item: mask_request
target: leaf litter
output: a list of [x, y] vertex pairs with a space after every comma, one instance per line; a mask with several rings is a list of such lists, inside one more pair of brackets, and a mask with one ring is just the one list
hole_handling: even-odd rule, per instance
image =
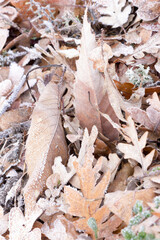
[[159, 56], [159, 1], [118, 0], [110, 1], [97, 0], [89, 1], [77, 0], [69, 1], [49, 0], [9, 1], [0, 1], [0, 66], [0, 208], [0, 239], [27, 240], [47, 240], [62, 239], [79, 240], [104, 239], [108, 240], [125, 239], [160, 239], [160, 212], [160, 167], [159, 163], [160, 159], [160, 141]]

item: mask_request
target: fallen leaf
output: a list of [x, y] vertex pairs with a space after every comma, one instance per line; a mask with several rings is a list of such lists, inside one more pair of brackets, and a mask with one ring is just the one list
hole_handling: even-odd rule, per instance
[[132, 191], [118, 191], [111, 193], [109, 193], [105, 194], [105, 205], [107, 205], [111, 212], [112, 212], [120, 218], [128, 225], [129, 221], [132, 216], [132, 209], [134, 205], [137, 200], [142, 200], [145, 206], [146, 206], [147, 202], [151, 202], [155, 196], [154, 189], [144, 189], [146, 190]]
[[105, 238], [105, 240], [114, 240], [119, 239], [117, 235], [112, 232], [116, 232], [116, 231], [122, 222], [122, 221], [118, 216], [114, 215], [112, 216], [108, 219], [106, 223], [103, 224], [103, 228], [100, 233], [99, 236], [101, 238]]
[[61, 123], [59, 103], [61, 94], [62, 86], [61, 87], [57, 84], [51, 81], [45, 88], [40, 97], [38, 102], [37, 102], [34, 110], [32, 116], [31, 126], [29, 130], [29, 133], [26, 145], [26, 156], [27, 172], [29, 176], [29, 179], [24, 189], [25, 205], [26, 209], [26, 213], [29, 214], [35, 206], [36, 200], [40, 193], [44, 190], [46, 180], [52, 172], [52, 167], [54, 160], [55, 156], [61, 156], [65, 162], [67, 158], [67, 148], [64, 134], [63, 129]]
[[133, 54], [134, 49], [133, 48], [132, 46], [128, 46], [124, 44], [120, 43], [117, 43], [113, 45], [112, 48], [113, 55], [118, 57], [122, 54], [126, 56], [129, 55]]
[[[105, 25], [110, 25], [114, 28], [116, 28], [122, 26], [123, 26], [123, 24], [127, 22], [129, 15], [131, 11], [131, 6], [126, 4], [126, 0], [113, 0], [112, 2], [109, 0], [95, 0], [93, 1], [94, 3], [95, 1], [97, 10], [102, 16], [97, 20], [101, 23]], [[100, 4], [99, 5], [99, 6], [96, 5]]]
[[2, 50], [6, 42], [9, 35], [9, 33], [8, 29], [0, 29], [0, 52]]
[[80, 218], [73, 222], [77, 230], [85, 231], [86, 233], [91, 234], [94, 239], [94, 234], [93, 230], [89, 227], [88, 222], [89, 218], [93, 218], [96, 220], [98, 228], [100, 231], [102, 222], [108, 217], [109, 212], [107, 206], [105, 205], [100, 208], [99, 209], [102, 199], [107, 188], [110, 180], [110, 172], [105, 173], [102, 179], [97, 183], [99, 176], [98, 172], [99, 172], [102, 166], [102, 159], [99, 159], [94, 167], [92, 167], [93, 161], [93, 157], [92, 150], [93, 146], [90, 146], [83, 156], [83, 164], [76, 162], [73, 163], [80, 181], [80, 186], [81, 192], [71, 187], [67, 186], [64, 187], [64, 197], [65, 201], [69, 206], [67, 212], [72, 215]]
[[133, 169], [130, 165], [129, 163], [124, 163], [126, 164], [123, 164], [121, 168], [117, 173], [116, 177], [115, 178], [111, 183], [108, 189], [109, 192], [124, 191], [126, 189], [127, 185], [127, 181], [128, 177], [132, 175], [133, 173]]
[[156, 92], [154, 93], [153, 94], [151, 99], [150, 97], [147, 101], [153, 108], [160, 112], [160, 101], [158, 96]]
[[160, 110], [159, 112], [155, 110], [152, 106], [148, 107], [145, 111], [138, 108], [132, 108], [128, 109], [128, 111], [131, 116], [134, 120], [134, 121], [143, 125], [149, 130], [152, 131], [158, 135], [159, 135], [160, 131]]
[[0, 98], [2, 96], [6, 96], [12, 89], [13, 88], [11, 80], [7, 79], [1, 82], [0, 83]]
[[8, 230], [9, 220], [9, 215], [7, 214], [4, 215], [3, 209], [0, 205], [0, 235], [2, 235]]
[[[39, 228], [38, 229], [36, 228], [32, 230], [33, 225], [37, 218], [42, 214], [42, 210], [36, 207], [29, 217], [27, 218], [25, 218], [22, 212], [19, 207], [15, 207], [13, 208], [12, 208], [9, 214], [9, 229], [10, 235], [9, 233], [10, 238], [8, 239], [13, 240], [33, 240], [31, 239], [41, 240], [41, 232]], [[33, 237], [34, 235], [34, 239]]]
[[132, 2], [134, 6], [138, 7], [137, 13], [140, 18], [145, 21], [149, 21], [153, 20], [158, 17], [160, 13], [160, 9], [159, 0], [142, 0], [144, 1], [138, 0], [130, 0], [128, 1]]
[[7, 129], [11, 127], [15, 124], [27, 121], [30, 117], [32, 112], [32, 108], [30, 107], [20, 107], [16, 109], [12, 109], [4, 113], [0, 118], [0, 128], [3, 130]]
[[[83, 128], [87, 127], [90, 132], [93, 125], [96, 125], [99, 131], [112, 140], [118, 139], [118, 131], [112, 127], [112, 126], [107, 120], [103, 118], [97, 110], [97, 108], [106, 113], [107, 112], [114, 121], [119, 122], [109, 102], [106, 90], [105, 85], [104, 77], [100, 74], [98, 70], [93, 68], [93, 62], [89, 59], [91, 51], [95, 49], [97, 46], [94, 34], [92, 34], [90, 25], [87, 20], [87, 13], [86, 11], [83, 21], [82, 35], [81, 42], [81, 47], [79, 59], [76, 63], [77, 66], [76, 79], [74, 87], [74, 93], [75, 101], [74, 103], [76, 116], [80, 122], [80, 124]], [[90, 95], [90, 102], [89, 99], [89, 93]]]
[[69, 240], [75, 240], [78, 235], [75, 230], [73, 224], [62, 216], [60, 216], [54, 221], [51, 220], [50, 226], [48, 226], [47, 222], [45, 222], [41, 229], [43, 234], [48, 238], [51, 240], [62, 240], [60, 239]]
[[144, 156], [143, 155], [142, 151], [146, 144], [148, 133], [149, 132], [146, 132], [142, 135], [140, 139], [138, 139], [138, 137], [136, 129], [133, 121], [131, 117], [129, 116], [127, 119], [128, 127], [127, 125], [124, 129], [124, 133], [129, 136], [132, 142], [132, 144], [120, 143], [118, 145], [118, 149], [122, 152], [124, 153], [124, 158], [127, 159], [132, 159], [136, 161], [142, 166], [142, 170], [145, 172], [146, 172], [148, 167], [149, 167], [152, 162], [155, 150], [152, 150], [148, 155]]

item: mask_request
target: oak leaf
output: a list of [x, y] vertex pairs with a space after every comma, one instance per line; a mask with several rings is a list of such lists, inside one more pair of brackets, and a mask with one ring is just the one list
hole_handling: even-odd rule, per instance
[[9, 214], [9, 224], [10, 240], [30, 240], [34, 239], [41, 240], [41, 233], [40, 229], [36, 228], [35, 228], [32, 230], [33, 225], [37, 218], [42, 214], [42, 210], [38, 208], [36, 207], [32, 213], [28, 218], [25, 218], [20, 208], [16, 207], [12, 208]]
[[29, 214], [35, 206], [36, 200], [40, 193], [44, 189], [47, 178], [51, 175], [52, 171], [52, 167], [55, 157], [60, 155], [64, 161], [67, 159], [67, 147], [63, 129], [61, 123], [59, 103], [61, 94], [62, 86], [51, 81], [45, 88], [36, 104], [35, 108], [32, 115], [32, 119], [28, 137], [26, 144], [26, 157], [25, 161], [27, 165], [27, 172], [29, 176], [29, 179], [24, 189], [25, 205], [27, 214]]
[[74, 164], [75, 169], [80, 181], [80, 186], [81, 192], [72, 187], [66, 186], [64, 188], [64, 196], [65, 202], [69, 205], [68, 209], [68, 213], [74, 216], [80, 217], [79, 219], [73, 222], [77, 230], [85, 231], [86, 233], [91, 234], [94, 238], [94, 233], [92, 229], [88, 225], [87, 223], [90, 218], [95, 218], [99, 230], [101, 229], [101, 225], [104, 220], [108, 217], [109, 213], [108, 207], [105, 205], [99, 208], [102, 201], [102, 199], [107, 188], [110, 180], [110, 172], [105, 173], [102, 179], [97, 183], [99, 176], [99, 172], [102, 166], [102, 158], [99, 159], [94, 167], [92, 167], [94, 157], [91, 150], [93, 146], [90, 146], [83, 157], [85, 161], [81, 164], [75, 161]]
[[126, 0], [111, 0], [113, 1], [107, 0], [95, 0], [93, 1], [97, 3], [95, 4], [99, 4], [99, 6], [97, 6], [97, 11], [102, 15], [99, 19], [99, 23], [100, 22], [105, 25], [110, 25], [114, 28], [120, 27], [121, 26], [125, 23], [127, 22], [129, 15], [131, 11], [131, 7], [130, 5], [126, 5]]
[[124, 131], [124, 133], [130, 137], [132, 144], [123, 143], [119, 143], [118, 145], [118, 149], [122, 152], [124, 153], [124, 158], [128, 159], [132, 159], [138, 162], [142, 167], [143, 172], [147, 171], [147, 169], [150, 165], [152, 161], [154, 154], [155, 150], [152, 150], [148, 155], [144, 156], [142, 152], [143, 149], [146, 145], [147, 138], [148, 134], [148, 132], [146, 132], [142, 135], [140, 139], [138, 139], [138, 137], [136, 129], [133, 121], [131, 117], [129, 116], [127, 120], [128, 126], [125, 127], [123, 131]]

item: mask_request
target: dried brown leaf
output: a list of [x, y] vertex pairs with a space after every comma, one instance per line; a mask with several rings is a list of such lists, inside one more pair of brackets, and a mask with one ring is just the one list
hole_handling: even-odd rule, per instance
[[[76, 81], [74, 87], [75, 104], [75, 109], [76, 115], [80, 123], [83, 128], [87, 127], [90, 132], [93, 125], [96, 125], [99, 131], [104, 133], [106, 136], [112, 140], [117, 139], [118, 133], [116, 129], [112, 128], [112, 125], [105, 119], [101, 117], [99, 112], [96, 110], [97, 108], [106, 113], [107, 112], [115, 122], [119, 122], [111, 106], [106, 92], [105, 83], [103, 76], [99, 73], [98, 69], [94, 69], [92, 61], [89, 59], [91, 51], [95, 49], [97, 46], [94, 34], [92, 34], [90, 25], [87, 20], [87, 14], [85, 14], [83, 24], [82, 34], [80, 55], [79, 59], [76, 63], [77, 67], [76, 77]], [[90, 94], [91, 103], [90, 104], [89, 97], [89, 92]]]
[[67, 148], [63, 129], [61, 123], [59, 103], [60, 89], [63, 88], [51, 81], [46, 87], [40, 97], [36, 105], [32, 115], [32, 119], [31, 126], [29, 130], [29, 134], [26, 145], [26, 158], [27, 170], [29, 177], [27, 184], [25, 187], [24, 192], [26, 212], [29, 214], [35, 206], [36, 200], [40, 193], [44, 189], [46, 180], [52, 172], [52, 167], [54, 160], [55, 156], [61, 156], [65, 162], [67, 158]]
[[[132, 108], [128, 109], [128, 111], [133, 119], [134, 119], [134, 121], [143, 125], [148, 129], [154, 132], [158, 135], [159, 135], [160, 131], [160, 112], [157, 111], [151, 106], [147, 108], [146, 111], [142, 110], [138, 108]], [[156, 107], [156, 106], [157, 105], [153, 106]]]

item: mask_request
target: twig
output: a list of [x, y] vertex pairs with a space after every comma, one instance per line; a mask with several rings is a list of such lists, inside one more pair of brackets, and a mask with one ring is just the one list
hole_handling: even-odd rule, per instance
[[19, 92], [26, 80], [26, 76], [24, 75], [21, 79], [18, 85], [15, 86], [13, 90], [11, 96], [10, 94], [9, 98], [4, 101], [0, 110], [0, 116], [1, 116], [5, 113], [7, 109], [11, 107], [12, 104], [15, 100]]

